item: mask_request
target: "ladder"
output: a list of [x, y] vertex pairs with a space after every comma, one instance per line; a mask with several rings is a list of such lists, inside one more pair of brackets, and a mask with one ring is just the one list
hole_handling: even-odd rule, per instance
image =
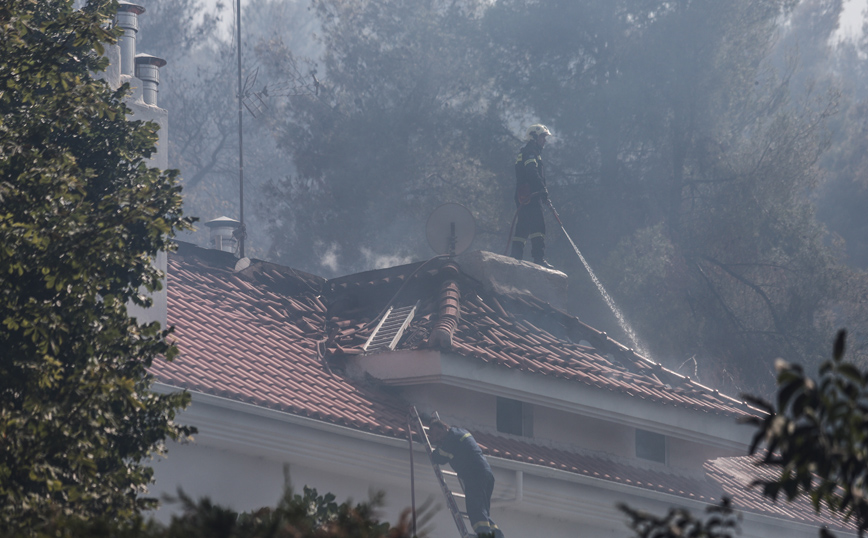
[[420, 302], [418, 300], [415, 304], [397, 308], [389, 307], [361, 349], [367, 353], [379, 351], [386, 349], [390, 350], [394, 350], [413, 318]]
[[446, 503], [455, 523], [461, 538], [467, 538], [476, 537], [476, 535], [469, 532], [465, 521], [466, 513], [460, 510], [457, 503], [456, 498], [465, 499], [465, 494], [451, 491], [446, 481], [445, 476], [458, 478], [456, 472], [441, 469], [439, 465], [433, 462], [433, 449], [428, 438], [426, 429], [417, 410], [413, 405], [412, 413], [418, 423], [420, 434], [432, 465], [439, 484], [443, 493]]

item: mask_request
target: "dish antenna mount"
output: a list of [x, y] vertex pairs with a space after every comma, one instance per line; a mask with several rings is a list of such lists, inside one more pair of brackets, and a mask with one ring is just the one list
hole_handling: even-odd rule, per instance
[[427, 221], [426, 232], [429, 244], [438, 255], [444, 255], [455, 256], [464, 252], [470, 245], [475, 235], [475, 221], [470, 211], [461, 204], [453, 203], [447, 203], [440, 206], [432, 212]]

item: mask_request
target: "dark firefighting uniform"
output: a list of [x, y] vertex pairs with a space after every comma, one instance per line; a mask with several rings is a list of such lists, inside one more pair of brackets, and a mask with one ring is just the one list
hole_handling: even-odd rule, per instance
[[516, 185], [515, 200], [518, 211], [516, 228], [512, 241], [512, 257], [522, 260], [525, 243], [530, 240], [533, 259], [538, 263], [544, 260], [545, 250], [545, 221], [543, 213], [543, 203], [547, 198], [546, 184], [543, 163], [541, 155], [541, 149], [535, 140], [530, 140], [520, 151], [515, 163]]
[[434, 450], [433, 457], [434, 462], [441, 465], [448, 462], [461, 480], [464, 489], [467, 513], [476, 534], [493, 534], [498, 538], [503, 538], [503, 534], [490, 517], [490, 501], [494, 485], [494, 478], [491, 469], [480, 448], [470, 433], [463, 429], [452, 426]]

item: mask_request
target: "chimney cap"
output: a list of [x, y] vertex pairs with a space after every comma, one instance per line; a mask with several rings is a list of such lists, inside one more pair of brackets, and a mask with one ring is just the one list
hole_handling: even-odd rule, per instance
[[140, 53], [135, 55], [135, 61], [136, 65], [143, 64], [150, 65], [154, 65], [157, 67], [163, 67], [168, 63], [165, 59], [142, 53]]
[[210, 228], [221, 227], [237, 227], [241, 225], [240, 221], [224, 216], [220, 217], [204, 223], [204, 225]]
[[119, 6], [118, 11], [132, 12], [138, 15], [145, 13], [145, 8], [142, 6], [128, 2], [123, 1], [119, 1]]

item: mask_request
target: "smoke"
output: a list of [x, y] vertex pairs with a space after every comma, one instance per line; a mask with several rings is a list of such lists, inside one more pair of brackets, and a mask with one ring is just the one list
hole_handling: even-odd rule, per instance
[[362, 247], [360, 251], [364, 261], [365, 265], [374, 269], [381, 269], [410, 263], [414, 260], [413, 256], [405, 254], [399, 254], [395, 253], [389, 254], [378, 253], [366, 247]]
[[319, 262], [320, 266], [326, 268], [332, 273], [336, 274], [338, 272], [339, 264], [338, 255], [339, 247], [337, 243], [331, 243], [320, 258]]

